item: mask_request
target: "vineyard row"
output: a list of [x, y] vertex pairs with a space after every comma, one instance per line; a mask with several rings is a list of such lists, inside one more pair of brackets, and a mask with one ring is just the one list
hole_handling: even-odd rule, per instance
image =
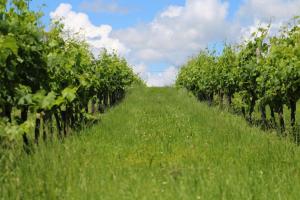
[[102, 112], [108, 107], [114, 105], [124, 97], [126, 87], [135, 82], [141, 83], [140, 79], [135, 75], [125, 59], [121, 58], [114, 53], [109, 53], [104, 50], [97, 58], [92, 54], [89, 46], [83, 41], [67, 35], [64, 31], [64, 26], [58, 21], [52, 23], [50, 30], [46, 32], [40, 21], [42, 14], [30, 10], [26, 0], [16, 0], [12, 1], [0, 0], [0, 143], [4, 146], [10, 145], [18, 140], [23, 141], [25, 150], [34, 143], [38, 144], [41, 139], [47, 140], [54, 137], [55, 132], [57, 138], [63, 138], [69, 134], [71, 130], [80, 128], [83, 123], [94, 120], [96, 111]]
[[[192, 58], [182, 67], [177, 79], [176, 83], [179, 87], [183, 87], [190, 91], [200, 100], [208, 101], [209, 103], [218, 102], [223, 105], [225, 104], [232, 108], [237, 112], [242, 113], [247, 120], [254, 122], [253, 112], [258, 108], [261, 116], [259, 123], [265, 128], [275, 125], [285, 134], [287, 125], [284, 118], [284, 106], [289, 107], [290, 117], [290, 123], [289, 127], [296, 129], [296, 109], [297, 103], [300, 97], [300, 17], [295, 17], [283, 26], [277, 34], [270, 34], [270, 26], [258, 29], [250, 38], [241, 44], [237, 45], [232, 45], [226, 44], [221, 55], [216, 55], [215, 51], [207, 50], [202, 50], [197, 56]], [[270, 112], [270, 119], [266, 116]], [[277, 114], [278, 120], [275, 119]]]

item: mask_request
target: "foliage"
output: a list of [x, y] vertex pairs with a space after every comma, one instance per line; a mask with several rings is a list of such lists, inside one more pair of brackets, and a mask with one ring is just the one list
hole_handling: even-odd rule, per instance
[[98, 111], [102, 112], [107, 108], [114, 105], [123, 98], [127, 87], [140, 80], [133, 72], [127, 61], [114, 53], [102, 52], [98, 58], [94, 57], [88, 45], [83, 41], [65, 35], [63, 31], [64, 25], [57, 21], [53, 23], [49, 31], [45, 31], [40, 21], [41, 14], [30, 10], [26, 0], [1, 0], [0, 7], [0, 105], [1, 135], [0, 140], [4, 142], [11, 141], [18, 138], [23, 138], [25, 146], [30, 146], [31, 137], [35, 143], [39, 143], [41, 134], [45, 141], [49, 138], [53, 138], [54, 133], [58, 133], [58, 137], [62, 138], [70, 133], [72, 129], [78, 129], [84, 123], [98, 118], [90, 117]]
[[[79, 134], [63, 142], [55, 142], [45, 145], [41, 144], [37, 152], [29, 156], [25, 156], [17, 161], [15, 171], [15, 178], [11, 178], [9, 182], [0, 185], [0, 199], [104, 199], [158, 199], [169, 200], [186, 199], [225, 200], [258, 199], [262, 200], [299, 199], [300, 193], [300, 150], [298, 146], [286, 140], [282, 140], [272, 134], [266, 134], [257, 128], [251, 127], [240, 117], [200, 103], [185, 91], [172, 88], [135, 88], [129, 91], [123, 103], [103, 116], [101, 123], [84, 130]], [[0, 168], [0, 177], [2, 177], [3, 168]]]
[[[208, 100], [210, 104], [216, 95], [220, 100], [223, 106], [223, 100], [226, 96], [228, 106], [237, 108], [250, 122], [253, 122], [253, 113], [256, 105], [259, 107], [261, 114], [261, 122], [264, 127], [268, 125], [267, 119], [266, 106], [269, 106], [271, 111], [271, 122], [275, 122], [275, 113], [278, 113], [280, 127], [282, 131], [286, 128], [283, 116], [283, 110], [284, 104], [290, 108], [291, 116], [291, 127], [295, 127], [296, 104], [300, 97], [300, 49], [300, 22], [299, 17], [295, 17], [292, 21], [282, 28], [280, 34], [271, 36], [269, 34], [270, 26], [263, 28], [259, 28], [257, 32], [253, 33], [251, 38], [236, 47], [226, 44], [221, 55], [218, 56], [210, 54], [208, 50], [200, 52], [198, 56], [191, 59], [181, 70], [177, 79], [177, 86], [186, 88], [194, 94], [201, 100]], [[232, 102], [239, 102], [239, 105], [232, 105]], [[235, 97], [240, 98], [240, 100], [232, 99]]]

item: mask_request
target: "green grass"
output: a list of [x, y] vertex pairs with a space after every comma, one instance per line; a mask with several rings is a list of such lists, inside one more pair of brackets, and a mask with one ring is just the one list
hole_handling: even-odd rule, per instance
[[281, 139], [274, 134], [268, 134], [256, 128], [249, 127], [244, 119], [205, 105], [200, 103], [184, 91], [171, 88], [137, 88], [129, 92], [124, 102], [112, 109], [102, 117], [101, 123], [81, 132], [78, 136], [73, 136], [67, 139], [63, 144], [57, 143], [40, 147], [38, 151], [32, 155], [24, 156], [16, 161], [14, 170], [9, 181], [1, 186], [0, 199], [133, 199], [252, 199], [300, 199], [300, 149], [294, 144], [285, 139]]

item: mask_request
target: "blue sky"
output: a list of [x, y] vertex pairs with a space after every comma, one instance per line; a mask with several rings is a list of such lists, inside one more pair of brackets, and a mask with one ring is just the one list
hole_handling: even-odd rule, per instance
[[220, 51], [222, 48], [222, 42], [226, 41], [233, 42], [239, 42], [258, 26], [264, 24], [272, 17], [274, 24], [279, 26], [281, 22], [300, 12], [300, 0], [186, 0], [74, 0], [32, 0], [31, 7], [36, 10], [41, 8], [45, 15], [42, 19], [46, 25], [53, 19], [63, 18], [67, 28], [75, 32], [82, 31], [90, 45], [94, 53], [98, 53], [103, 48], [116, 50], [127, 59], [137, 73], [150, 85], [158, 86], [169, 85], [173, 83], [179, 68], [189, 57], [195, 55], [202, 48], [215, 46]]
[[[49, 13], [54, 10], [62, 3], [68, 3], [73, 5], [74, 10], [86, 12], [94, 23], [99, 25], [105, 23], [111, 24], [115, 28], [124, 28], [135, 25], [141, 22], [150, 22], [154, 17], [158, 13], [166, 8], [170, 5], [179, 5], [183, 6], [185, 4], [185, 0], [154, 0], [156, 1], [148, 0], [143, 1], [139, 0], [122, 0], [118, 1], [120, 6], [129, 8], [129, 12], [127, 14], [105, 13], [97, 13], [83, 9], [81, 6], [85, 0], [40, 0], [42, 1], [33, 0], [30, 5], [35, 9], [41, 8], [45, 14], [44, 21], [48, 23], [50, 19]], [[230, 13], [228, 17], [233, 18], [235, 14], [238, 10], [243, 0], [229, 0], [230, 8]]]
[[[55, 10], [61, 3], [67, 3], [72, 5], [74, 10], [80, 12], [84, 12], [88, 14], [91, 20], [95, 25], [108, 24], [112, 25], [112, 27], [117, 29], [124, 28], [136, 25], [136, 24], [150, 22], [154, 17], [158, 13], [167, 7], [172, 4], [179, 5], [184, 5], [185, 1], [183, 0], [148, 0], [144, 1], [138, 0], [123, 0], [117, 1], [119, 6], [122, 7], [128, 8], [128, 13], [116, 13], [94, 12], [90, 10], [82, 8], [83, 3], [89, 1], [79, 0], [40, 0], [42, 1], [33, 0], [31, 3], [32, 8], [37, 9], [42, 8], [43, 12], [45, 13], [44, 22], [49, 23], [50, 18], [49, 16], [50, 12]], [[110, 3], [114, 1], [102, 1]], [[40, 6], [44, 4], [46, 6]]]

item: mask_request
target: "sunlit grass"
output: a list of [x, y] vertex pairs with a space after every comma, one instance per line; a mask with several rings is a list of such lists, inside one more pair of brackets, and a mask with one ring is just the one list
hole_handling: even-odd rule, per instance
[[40, 147], [38, 151], [32, 155], [24, 156], [17, 161], [12, 180], [1, 186], [0, 199], [172, 199], [298, 199], [300, 195], [300, 150], [296, 145], [285, 139], [281, 139], [274, 134], [263, 132], [257, 128], [250, 127], [242, 118], [216, 108], [210, 108], [201, 103], [184, 91], [171, 88], [138, 88], [130, 91], [124, 102], [106, 113], [99, 124], [65, 140], [63, 144], [55, 143]]

